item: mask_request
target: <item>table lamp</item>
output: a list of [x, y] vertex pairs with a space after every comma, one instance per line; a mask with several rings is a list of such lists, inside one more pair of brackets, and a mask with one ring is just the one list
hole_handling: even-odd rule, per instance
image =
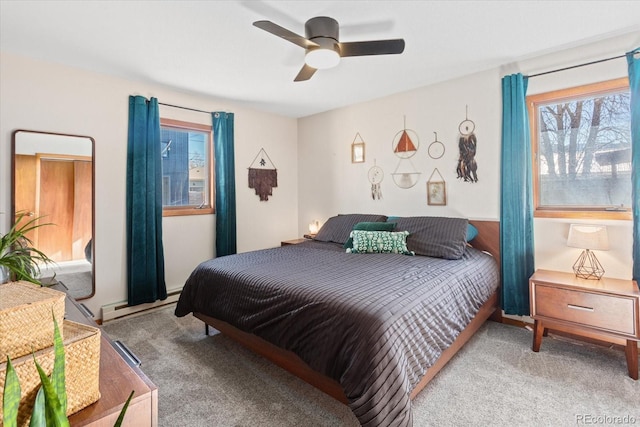
[[573, 269], [576, 276], [582, 278], [599, 280], [605, 272], [592, 250], [609, 250], [609, 244], [606, 226], [600, 225], [591, 225], [571, 224], [570, 227], [567, 242], [567, 246], [572, 247], [585, 249], [584, 250], [573, 265]]
[[313, 236], [317, 234], [319, 230], [320, 226], [319, 221], [317, 220], [313, 220], [309, 225], [309, 234]]

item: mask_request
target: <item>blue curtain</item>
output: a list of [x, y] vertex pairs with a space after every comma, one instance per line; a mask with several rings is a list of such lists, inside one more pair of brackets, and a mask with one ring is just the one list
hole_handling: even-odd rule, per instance
[[640, 47], [626, 54], [628, 65], [628, 71], [630, 87], [631, 121], [632, 153], [632, 201], [633, 223], [633, 270], [632, 275], [633, 279], [637, 281], [640, 287], [640, 59], [635, 57], [640, 53]]
[[506, 314], [523, 315], [530, 315], [528, 281], [534, 270], [534, 260], [531, 144], [526, 101], [527, 79], [519, 73], [502, 78], [503, 111], [502, 120], [501, 176], [501, 206], [500, 229], [502, 282], [502, 307]]
[[219, 257], [237, 253], [236, 226], [236, 206], [235, 183], [234, 150], [234, 114], [223, 112], [212, 112], [213, 120], [214, 146], [215, 158], [215, 175], [216, 189], [215, 193], [216, 213], [216, 256]]
[[142, 96], [129, 96], [129, 115], [127, 165], [127, 276], [128, 302], [130, 306], [166, 299], [167, 295], [165, 279], [162, 233], [162, 188], [159, 109], [157, 99], [153, 98], [149, 101]]

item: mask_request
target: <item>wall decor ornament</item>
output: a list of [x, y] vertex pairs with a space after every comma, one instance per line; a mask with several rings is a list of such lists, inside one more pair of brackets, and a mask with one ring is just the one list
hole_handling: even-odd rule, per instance
[[[365, 163], [365, 143], [358, 131], [351, 145], [351, 159], [352, 163]], [[360, 137], [360, 143], [355, 141]]]
[[406, 128], [406, 115], [404, 121], [404, 128], [395, 135], [392, 141], [392, 147], [394, 154], [402, 159], [409, 158], [416, 154], [419, 147], [419, 137], [415, 131]]
[[477, 146], [477, 139], [474, 132], [475, 128], [475, 123], [471, 120], [468, 119], [468, 105], [466, 111], [467, 111], [466, 118], [459, 125], [458, 129], [460, 133], [458, 147], [459, 145], [459, 157], [456, 170], [458, 179], [462, 179], [466, 182], [471, 182], [473, 183], [478, 181], [477, 172], [477, 164], [475, 158]]
[[417, 183], [421, 173], [416, 170], [410, 159], [417, 151], [419, 147], [419, 137], [415, 131], [406, 128], [406, 115], [404, 121], [404, 128], [395, 135], [392, 141], [392, 147], [394, 154], [400, 158], [398, 165], [391, 175], [396, 185], [401, 188], [406, 189], [413, 187]]
[[371, 185], [371, 195], [373, 200], [378, 200], [382, 199], [381, 185], [380, 185], [384, 177], [383, 169], [376, 165], [376, 162], [374, 158], [374, 166], [369, 169], [368, 174], [368, 178]]
[[[444, 179], [437, 168], [435, 168], [427, 182], [427, 201], [428, 205], [444, 206], [447, 204], [446, 193], [446, 183]], [[433, 179], [435, 174], [437, 174], [436, 179]]]
[[394, 182], [399, 188], [406, 189], [410, 188], [416, 185], [420, 177], [421, 173], [417, 171], [410, 159], [401, 159], [393, 173], [391, 173]]
[[272, 189], [277, 186], [277, 169], [263, 148], [262, 147], [248, 169], [248, 180], [249, 188], [255, 189], [255, 194], [259, 196], [261, 201], [268, 201], [268, 196], [272, 196]]
[[444, 155], [445, 151], [445, 147], [443, 143], [437, 139], [437, 132], [434, 132], [435, 137], [434, 141], [429, 144], [428, 149], [428, 155], [433, 159], [438, 159], [442, 157]]

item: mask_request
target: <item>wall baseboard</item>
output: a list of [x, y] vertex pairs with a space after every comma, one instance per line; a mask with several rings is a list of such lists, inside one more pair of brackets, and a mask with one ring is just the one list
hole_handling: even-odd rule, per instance
[[130, 306], [125, 302], [116, 303], [107, 305], [101, 307], [102, 315], [102, 322], [113, 320], [122, 317], [142, 312], [177, 302], [179, 298], [182, 288], [172, 290], [168, 291], [166, 299], [157, 301], [153, 303], [147, 303], [134, 306]]

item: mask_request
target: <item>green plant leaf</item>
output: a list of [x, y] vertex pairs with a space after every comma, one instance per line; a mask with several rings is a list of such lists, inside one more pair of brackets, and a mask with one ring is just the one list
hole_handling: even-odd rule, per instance
[[46, 417], [45, 400], [44, 392], [42, 387], [40, 387], [37, 392], [31, 416], [29, 427], [46, 427], [47, 425]]
[[41, 284], [38, 278], [40, 274], [40, 265], [55, 264], [50, 258], [38, 249], [33, 247], [33, 243], [27, 234], [40, 227], [54, 224], [40, 222], [42, 217], [29, 218], [27, 212], [21, 211], [16, 214], [16, 219], [10, 230], [4, 235], [0, 237], [0, 266], [4, 266], [9, 272], [11, 280], [25, 280], [37, 284]]
[[132, 398], [134, 394], [134, 391], [132, 390], [120, 413], [116, 422], [113, 427], [120, 427], [124, 419], [125, 413], [126, 412]]
[[34, 361], [40, 377], [45, 398], [45, 411], [47, 419], [47, 425], [51, 425], [55, 427], [69, 427], [69, 422], [64, 411], [62, 410], [62, 406], [51, 381], [46, 374], [37, 361], [34, 354]]
[[5, 377], [5, 382], [3, 392], [3, 423], [5, 427], [17, 427], [17, 419], [19, 406], [21, 395], [21, 389], [18, 377], [12, 365], [9, 357], [7, 355], [7, 367]]
[[65, 357], [64, 344], [60, 332], [59, 327], [52, 310], [52, 314], [54, 325], [54, 364], [51, 379], [53, 386], [62, 408], [62, 412], [66, 415], [67, 405], [67, 397], [65, 383], [66, 383], [65, 372]]

